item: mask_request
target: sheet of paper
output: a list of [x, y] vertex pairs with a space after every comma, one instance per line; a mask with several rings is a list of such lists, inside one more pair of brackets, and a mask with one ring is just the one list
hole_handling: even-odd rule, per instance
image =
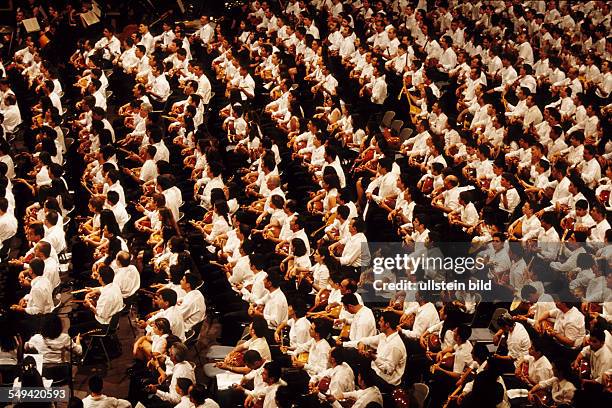
[[98, 17], [94, 12], [95, 11], [88, 11], [90, 12], [80, 14], [81, 19], [84, 26], [87, 27], [97, 23], [100, 21]]
[[25, 28], [28, 33], [40, 31], [40, 26], [38, 22], [37, 18], [30, 18], [28, 19], [24, 19], [23, 22]]
[[234, 384], [239, 384], [243, 376], [241, 374], [226, 372], [228, 373], [221, 373], [216, 375], [217, 382], [217, 386], [218, 390], [225, 390], [230, 388]]

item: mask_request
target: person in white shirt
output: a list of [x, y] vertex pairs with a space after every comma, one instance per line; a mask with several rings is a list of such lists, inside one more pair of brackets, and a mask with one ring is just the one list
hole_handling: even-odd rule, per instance
[[[348, 272], [353, 273], [357, 272], [360, 267], [367, 265], [371, 259], [367, 245], [363, 245], [368, 241], [363, 231], [365, 231], [365, 222], [360, 218], [357, 217], [350, 220], [349, 229], [350, 237], [344, 242], [338, 241], [330, 246], [331, 256], [337, 259], [342, 268]], [[340, 256], [336, 255], [333, 251], [336, 247], [341, 247], [343, 244], [342, 251]]]
[[508, 372], [514, 372], [516, 368], [520, 363], [522, 359], [528, 352], [531, 345], [531, 341], [528, 333], [522, 323], [515, 322], [510, 314], [504, 314], [498, 318], [497, 322], [499, 329], [493, 338], [494, 344], [499, 344], [504, 336], [508, 350], [507, 355], [494, 354], [494, 357], [502, 364], [501, 368]]
[[200, 18], [200, 25], [201, 25], [200, 29], [193, 34], [190, 38], [190, 42], [192, 42], [196, 39], [200, 40], [206, 48], [210, 43], [213, 38], [214, 34], [214, 30], [213, 26], [210, 22], [208, 16], [202, 15]]
[[[473, 362], [473, 349], [472, 344], [468, 339], [471, 337], [472, 331], [471, 327], [462, 324], [453, 330], [454, 334], [455, 344], [452, 348], [447, 348], [441, 351], [437, 355], [436, 362], [431, 369], [434, 376], [431, 385], [433, 402], [439, 403], [445, 399], [439, 395], [446, 395], [443, 390], [454, 387], [457, 380], [462, 377], [465, 370], [470, 368]], [[449, 354], [453, 355], [452, 363], [449, 363], [443, 358]]]
[[[157, 385], [146, 385], [146, 391], [153, 394], [157, 398], [175, 405], [181, 401], [181, 397], [176, 390], [176, 386], [178, 378], [186, 378], [195, 383], [195, 374], [193, 365], [187, 360], [188, 348], [182, 343], [177, 342], [172, 345], [168, 353], [170, 360], [173, 365], [171, 373], [172, 377], [167, 392], [160, 390]], [[154, 370], [165, 378], [170, 375], [167, 371], [172, 365], [168, 363], [165, 372], [157, 360], [152, 360]]]
[[[586, 334], [584, 316], [573, 304], [565, 299], [561, 299], [557, 294], [553, 294], [553, 298], [555, 302], [556, 309], [552, 309], [545, 312], [539, 317], [535, 328], [546, 333], [549, 337], [563, 345], [575, 349], [581, 345]], [[554, 318], [554, 327], [544, 327], [544, 322], [550, 318]]]
[[553, 372], [554, 376], [535, 385], [528, 393], [528, 399], [532, 402], [536, 400], [534, 394], [540, 390], [549, 390], [550, 388], [553, 403], [558, 406], [561, 405], [568, 405], [572, 404], [576, 390], [576, 387], [568, 379], [570, 372], [569, 364], [565, 365], [562, 360], [553, 362]]
[[529, 355], [524, 356], [520, 359], [515, 371], [516, 377], [531, 388], [535, 385], [541, 382], [549, 379], [553, 377], [553, 371], [552, 366], [548, 358], [544, 354], [543, 342], [539, 339], [534, 339], [529, 350]]
[[121, 231], [123, 231], [126, 224], [129, 221], [130, 217], [124, 205], [119, 202], [119, 193], [113, 190], [109, 190], [106, 196], [106, 203], [105, 207], [113, 212], [118, 225]]
[[171, 93], [170, 85], [169, 84], [165, 73], [162, 66], [157, 64], [152, 67], [151, 72], [153, 76], [153, 80], [148, 84], [146, 88], [149, 94], [153, 101], [151, 102], [157, 103], [160, 108], [162, 104], [166, 102]]
[[190, 379], [186, 378], [178, 378], [176, 383], [177, 385], [177, 392], [181, 397], [180, 402], [173, 408], [193, 408], [193, 403], [190, 397], [189, 392], [193, 385], [193, 383]]
[[420, 338], [421, 336], [426, 330], [440, 322], [439, 314], [434, 304], [427, 300], [428, 297], [426, 292], [418, 291], [415, 295], [415, 300], [418, 302], [419, 306], [416, 311], [413, 325], [411, 329], [403, 329], [403, 334], [409, 338]]
[[287, 321], [288, 317], [288, 306], [286, 297], [280, 288], [281, 276], [276, 273], [271, 273], [266, 276], [264, 280], [264, 287], [269, 293], [259, 300], [255, 308], [252, 304], [248, 311], [251, 316], [263, 316], [268, 323], [268, 327], [270, 330], [274, 330], [283, 322]]
[[15, 129], [18, 126], [22, 123], [21, 113], [19, 107], [18, 107], [16, 98], [14, 94], [5, 94], [3, 102], [4, 108], [0, 112], [4, 117], [2, 124], [6, 133], [11, 134]]
[[3, 248], [3, 244], [10, 239], [16, 234], [18, 226], [18, 222], [12, 212], [9, 212], [9, 205], [8, 200], [4, 197], [0, 197], [0, 250]]
[[364, 408], [373, 403], [383, 406], [383, 398], [381, 392], [377, 386], [376, 373], [369, 367], [365, 366], [359, 369], [357, 377], [360, 390], [345, 392], [341, 392], [327, 397], [332, 404], [333, 408], [342, 408], [340, 401], [348, 399], [356, 399], [351, 408]]
[[71, 335], [94, 329], [99, 329], [106, 330], [112, 319], [124, 308], [123, 298], [119, 286], [113, 283], [115, 275], [113, 269], [109, 266], [103, 265], [98, 268], [98, 281], [101, 286], [90, 290], [85, 297], [83, 305], [85, 310], [75, 313], [71, 319], [71, 323], [69, 331]]
[[123, 297], [125, 299], [133, 296], [140, 287], [140, 274], [135, 265], [130, 265], [131, 255], [125, 251], [120, 251], [117, 255], [113, 267], [115, 272], [114, 283], [119, 286]]
[[589, 336], [588, 345], [584, 347], [578, 355], [573, 363], [574, 369], [579, 369], [581, 361], [588, 359], [590, 369], [589, 378], [582, 378], [583, 385], [585, 381], [589, 383], [603, 383], [603, 376], [608, 370], [612, 369], [612, 352], [609, 347], [606, 346], [606, 332], [602, 329], [597, 327], [590, 331]]
[[206, 313], [206, 309], [205, 300], [198, 288], [202, 283], [200, 279], [195, 275], [191, 273], [186, 273], [181, 281], [181, 288], [187, 293], [178, 304], [178, 310], [184, 318], [184, 327], [185, 331], [188, 331], [205, 319]]
[[[320, 373], [318, 373], [310, 379], [310, 387], [312, 388], [316, 387], [320, 394], [335, 395], [341, 393], [354, 391], [355, 387], [355, 381], [353, 369], [346, 361], [346, 351], [341, 347], [334, 347], [329, 354], [329, 364], [330, 368]], [[327, 390], [321, 389], [320, 380], [324, 378], [329, 379], [329, 384]]]
[[191, 387], [189, 395], [191, 404], [193, 408], [220, 408], [219, 404], [210, 398], [208, 398], [208, 392], [206, 388], [203, 384], [196, 384]]
[[362, 305], [356, 295], [352, 293], [348, 293], [342, 296], [342, 303], [346, 312], [346, 318], [337, 320], [336, 323], [340, 322], [350, 326], [350, 329], [348, 335], [348, 341], [344, 341], [345, 339], [339, 337], [336, 344], [341, 344], [345, 347], [356, 347], [360, 339], [372, 336], [376, 334], [376, 321], [372, 310], [366, 306]]
[[51, 256], [51, 244], [45, 241], [41, 241], [36, 244], [34, 251], [34, 255], [40, 259], [44, 261], [45, 267], [43, 276], [47, 278], [51, 284], [52, 290], [54, 290], [60, 285], [59, 264], [55, 258]]
[[[358, 347], [359, 351], [367, 357], [372, 360], [371, 366], [376, 375], [375, 382], [378, 387], [385, 392], [400, 384], [403, 375], [406, 367], [406, 363], [407, 355], [405, 346], [397, 331], [397, 327], [399, 323], [399, 316], [391, 311], [384, 311], [379, 320], [379, 326], [380, 334], [364, 338], [359, 341]], [[375, 349], [375, 352], [369, 351], [369, 348]]]
[[94, 375], [88, 379], [88, 386], [90, 394], [82, 400], [83, 408], [131, 408], [132, 406], [130, 402], [126, 400], [107, 396], [102, 393], [103, 389], [103, 378], [99, 375]]
[[[313, 320], [310, 329], [310, 333], [311, 339], [303, 345], [297, 348], [292, 354], [292, 365], [297, 368], [303, 368], [311, 378], [320, 373], [328, 369], [329, 363], [329, 354], [331, 350], [330, 345], [326, 339], [332, 328], [332, 322], [325, 319], [319, 318]], [[298, 357], [304, 353], [308, 353], [308, 360], [305, 362]]]
[[103, 37], [95, 43], [94, 48], [96, 50], [102, 50], [104, 59], [111, 61], [117, 56], [121, 54], [121, 44], [118, 38], [113, 35], [113, 30], [109, 25], [103, 29]]
[[[52, 290], [51, 284], [47, 278], [43, 276], [44, 272], [44, 263], [40, 258], [35, 258], [30, 261], [29, 268], [26, 272], [26, 277], [30, 281], [26, 284], [30, 286], [30, 292], [19, 301], [19, 303], [11, 306], [11, 310], [19, 312], [24, 312], [31, 316], [50, 313], [53, 307]], [[24, 319], [24, 325], [33, 322], [29, 319]], [[27, 283], [22, 280], [22, 284]]]

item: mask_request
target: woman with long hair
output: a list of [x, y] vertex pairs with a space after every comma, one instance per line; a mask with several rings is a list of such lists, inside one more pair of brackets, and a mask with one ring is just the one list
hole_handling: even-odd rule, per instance
[[25, 343], [25, 349], [30, 350], [34, 349], [39, 354], [43, 355], [43, 363], [60, 363], [70, 361], [70, 353], [77, 355], [82, 354], [81, 339], [80, 333], [73, 342], [67, 333], [63, 333], [62, 321], [58, 315], [50, 315], [44, 322], [40, 333], [36, 334], [31, 337], [29, 341]]

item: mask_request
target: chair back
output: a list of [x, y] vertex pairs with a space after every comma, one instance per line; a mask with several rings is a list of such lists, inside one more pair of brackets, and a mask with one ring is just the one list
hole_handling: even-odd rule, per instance
[[413, 133], [413, 129], [407, 127], [407, 128], [402, 129], [399, 135], [400, 141], [400, 142], [404, 142], [410, 138]]
[[381, 119], [380, 127], [385, 128], [387, 128], [391, 126], [392, 121], [396, 114], [394, 111], [387, 111], [383, 116], [382, 121]]
[[404, 123], [404, 121], [400, 120], [394, 120], [391, 124], [390, 129], [391, 129], [393, 134], [396, 135], [398, 135]]
[[429, 393], [429, 386], [423, 383], [415, 383], [413, 386], [413, 396], [417, 404], [417, 408], [422, 408], [425, 406], [425, 402], [427, 398]]

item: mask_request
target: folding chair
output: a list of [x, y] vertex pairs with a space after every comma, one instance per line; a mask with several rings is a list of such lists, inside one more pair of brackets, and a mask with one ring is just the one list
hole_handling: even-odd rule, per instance
[[93, 346], [96, 344], [102, 348], [106, 361], [108, 369], [111, 365], [110, 358], [105, 343], [104, 343], [106, 339], [112, 340], [116, 340], [116, 334], [119, 323], [119, 319], [122, 314], [119, 312], [112, 316], [111, 320], [105, 332], [98, 334], [94, 333], [89, 335], [89, 341], [86, 346], [86, 351], [82, 358], [82, 362], [86, 361], [86, 359]]

